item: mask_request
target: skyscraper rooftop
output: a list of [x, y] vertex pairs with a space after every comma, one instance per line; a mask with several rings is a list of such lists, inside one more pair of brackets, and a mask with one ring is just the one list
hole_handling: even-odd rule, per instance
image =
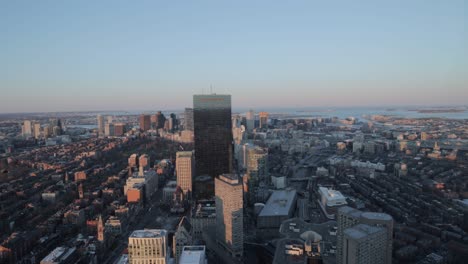
[[149, 238], [162, 237], [167, 235], [167, 231], [162, 229], [146, 229], [142, 230], [136, 230], [131, 233], [130, 237], [137, 238]]

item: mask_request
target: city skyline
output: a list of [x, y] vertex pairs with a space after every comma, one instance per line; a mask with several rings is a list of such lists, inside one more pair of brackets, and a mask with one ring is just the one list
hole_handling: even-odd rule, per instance
[[241, 107], [310, 107], [405, 105], [463, 105], [468, 95], [467, 83], [468, 37], [464, 29], [467, 19], [463, 11], [466, 4], [462, 1], [438, 2], [419, 1], [383, 3], [377, 4], [365, 1], [360, 4], [342, 2], [338, 4], [303, 2], [294, 4], [263, 2], [219, 3], [215, 2], [175, 4], [149, 2], [130, 5], [123, 2], [103, 3], [63, 3], [51, 1], [25, 4], [15, 2], [1, 3], [0, 28], [6, 33], [1, 36], [0, 84], [3, 89], [0, 113], [80, 111], [104, 111], [122, 108], [126, 110], [149, 109], [181, 109], [190, 105], [190, 97], [180, 94], [194, 94], [214, 92], [232, 94], [234, 105]]
[[462, 0], [328, 1], [213, 1], [129, 1], [125, 0], [71, 1], [44, 0], [40, 1], [0, 1], [0, 219], [0, 263], [9, 264], [86, 264], [306, 264], [462, 264], [468, 257], [468, 2]]

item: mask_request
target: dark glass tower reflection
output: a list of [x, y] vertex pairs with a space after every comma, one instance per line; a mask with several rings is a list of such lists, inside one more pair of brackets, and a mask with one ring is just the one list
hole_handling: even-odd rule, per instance
[[[225, 95], [209, 94], [211, 95], [193, 95], [193, 102], [194, 131], [195, 143], [195, 170], [196, 176], [209, 175], [212, 179], [209, 184], [214, 184], [214, 177], [227, 173], [232, 173], [233, 145], [231, 114], [231, 95]], [[195, 196], [199, 197], [200, 192], [194, 189]]]

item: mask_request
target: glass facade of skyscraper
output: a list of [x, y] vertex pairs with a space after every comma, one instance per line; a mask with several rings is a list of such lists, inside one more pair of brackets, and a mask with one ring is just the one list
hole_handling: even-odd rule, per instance
[[[193, 95], [193, 101], [194, 123], [195, 151], [195, 156], [196, 176], [204, 175], [208, 175], [214, 178], [224, 173], [228, 173], [232, 172], [233, 147], [232, 143], [233, 139], [232, 134], [231, 111], [231, 95], [226, 95], [209, 94], [211, 95]], [[195, 195], [197, 195], [197, 190], [194, 190]]]

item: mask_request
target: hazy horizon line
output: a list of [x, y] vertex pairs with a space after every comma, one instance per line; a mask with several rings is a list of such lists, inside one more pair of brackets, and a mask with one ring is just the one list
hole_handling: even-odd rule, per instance
[[[273, 106], [251, 107], [231, 107], [233, 113], [241, 111], [256, 110], [261, 111], [262, 109], [277, 110], [312, 109], [316, 110], [339, 109], [352, 109], [373, 108], [377, 109], [392, 108], [402, 108], [406, 110], [410, 108], [418, 107], [419, 108], [423, 107], [430, 108], [447, 108], [451, 107], [462, 108], [468, 108], [468, 104], [411, 104], [407, 105], [360, 105], [338, 106], [332, 106], [334, 105], [326, 106]], [[29, 111], [21, 112], [0, 112], [0, 115], [29, 114], [43, 114], [66, 113], [98, 113], [121, 112], [139, 112], [142, 114], [159, 111], [164, 112], [179, 112], [184, 111], [185, 108], [193, 108], [193, 106], [185, 106], [187, 107], [169, 108], [163, 108], [151, 110], [149, 109], [120, 109], [98, 110], [75, 110], [53, 111], [43, 111], [33, 112]]]

